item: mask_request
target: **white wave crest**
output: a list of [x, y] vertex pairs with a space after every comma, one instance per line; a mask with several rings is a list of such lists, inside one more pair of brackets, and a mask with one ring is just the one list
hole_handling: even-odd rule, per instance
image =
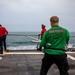
[[15, 46], [17, 47], [13, 46], [7, 47], [8, 50], [32, 50], [37, 49], [37, 46], [35, 45], [29, 45], [25, 46]]

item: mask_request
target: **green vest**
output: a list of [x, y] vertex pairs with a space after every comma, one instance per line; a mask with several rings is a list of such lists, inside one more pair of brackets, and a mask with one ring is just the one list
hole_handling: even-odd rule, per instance
[[45, 51], [44, 49], [45, 53], [47, 53], [53, 55], [61, 55], [65, 53], [65, 49], [66, 43], [67, 45], [70, 37], [68, 30], [57, 25], [53, 26], [52, 27], [52, 28], [45, 32], [43, 36], [42, 40], [40, 44], [40, 46], [44, 46], [45, 47]]

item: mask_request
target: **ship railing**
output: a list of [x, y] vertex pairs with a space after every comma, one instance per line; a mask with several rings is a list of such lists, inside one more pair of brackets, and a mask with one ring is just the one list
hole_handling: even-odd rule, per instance
[[[11, 42], [13, 42], [13, 44], [15, 46], [14, 42], [18, 42], [20, 38], [20, 40], [22, 40], [21, 43], [24, 42], [24, 40], [28, 39], [27, 40], [32, 40], [32, 42], [36, 42], [36, 47], [37, 47], [36, 49], [39, 47], [39, 40], [40, 40], [40, 37], [39, 34], [8, 34], [8, 36], [7, 36], [7, 46], [9, 46]], [[67, 51], [75, 51], [75, 36], [70, 36], [69, 46], [67, 46]], [[25, 39], [23, 40], [23, 39]], [[9, 43], [10, 42], [10, 43]]]
[[71, 51], [75, 52], [75, 36], [70, 36], [70, 39], [67, 47], [67, 51]]
[[[26, 47], [26, 43], [29, 44], [31, 43], [28, 42], [32, 42], [31, 44], [32, 46], [32, 43], [35, 43], [36, 45], [36, 50], [39, 46], [40, 37], [39, 34], [8, 34], [6, 40], [7, 48], [12, 45], [13, 46], [17, 46], [18, 43], [21, 45], [20, 43], [24, 44], [24, 42]], [[10, 50], [9, 48], [8, 50]], [[18, 50], [17, 48], [16, 50]], [[11, 45], [11, 43], [12, 43], [12, 44]], [[16, 44], [15, 45], [15, 43], [16, 43]], [[21, 48], [21, 50], [22, 50], [22, 49]]]

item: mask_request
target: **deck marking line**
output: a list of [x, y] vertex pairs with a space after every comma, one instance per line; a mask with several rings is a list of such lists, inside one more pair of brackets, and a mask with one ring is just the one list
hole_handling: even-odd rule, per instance
[[[3, 53], [6, 54], [44, 54], [44, 52], [5, 52], [7, 53]], [[71, 53], [69, 54], [75, 54], [75, 52], [66, 52], [67, 54]]]
[[[42, 52], [6, 52], [8, 53], [4, 53], [7, 54], [45, 54]], [[70, 55], [66, 52], [67, 54], [67, 58], [70, 58], [71, 60], [75, 60], [75, 57], [74, 57]], [[71, 53], [72, 55], [73, 51], [72, 53], [70, 52], [68, 52]]]
[[8, 52], [5, 54], [45, 54], [42, 52]]
[[68, 54], [67, 57], [68, 58], [72, 59], [70, 60], [75, 60], [75, 57], [72, 56]]
[[68, 53], [73, 54], [75, 54], [75, 50], [74, 52], [66, 52], [68, 55]]
[[3, 57], [0, 57], [0, 61], [2, 58]]

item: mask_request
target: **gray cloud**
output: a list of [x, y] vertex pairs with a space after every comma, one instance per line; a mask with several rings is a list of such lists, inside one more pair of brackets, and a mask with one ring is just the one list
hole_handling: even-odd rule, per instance
[[[37, 12], [42, 11], [50, 11], [50, 12], [52, 11], [55, 12], [53, 11], [58, 12], [61, 11], [59, 12], [65, 12], [66, 10], [66, 12], [70, 11], [74, 11], [71, 9], [74, 9], [75, 10], [74, 8], [75, 4], [74, 6], [75, 1], [73, 0], [74, 1], [68, 0], [1, 0], [0, 3], [0, 7], [8, 10], [8, 11], [17, 12], [30, 12], [31, 11], [32, 12], [39, 11]], [[71, 1], [71, 2], [70, 3], [70, 1]], [[58, 10], [59, 10], [60, 11], [58, 11]], [[64, 10], [65, 11], [63, 11], [63, 10]]]
[[[75, 14], [74, 16], [75, 12], [75, 7], [74, 9], [75, 5], [75, 1], [73, 0], [0, 0], [0, 12], [1, 10], [0, 15], [0, 23], [1, 23], [6, 26], [9, 30], [10, 31], [25, 31], [29, 29], [29, 30], [34, 31], [40, 31], [40, 25], [41, 23], [45, 23], [47, 26], [48, 29], [49, 27], [49, 18], [53, 15], [57, 15], [60, 19], [60, 24], [64, 27], [68, 28], [70, 31], [74, 31], [75, 30], [74, 27], [75, 27], [74, 24], [75, 26], [74, 20]], [[15, 25], [19, 25], [21, 27], [17, 29], [15, 26]], [[30, 27], [35, 27], [33, 28]], [[71, 25], [72, 23], [72, 27]]]

